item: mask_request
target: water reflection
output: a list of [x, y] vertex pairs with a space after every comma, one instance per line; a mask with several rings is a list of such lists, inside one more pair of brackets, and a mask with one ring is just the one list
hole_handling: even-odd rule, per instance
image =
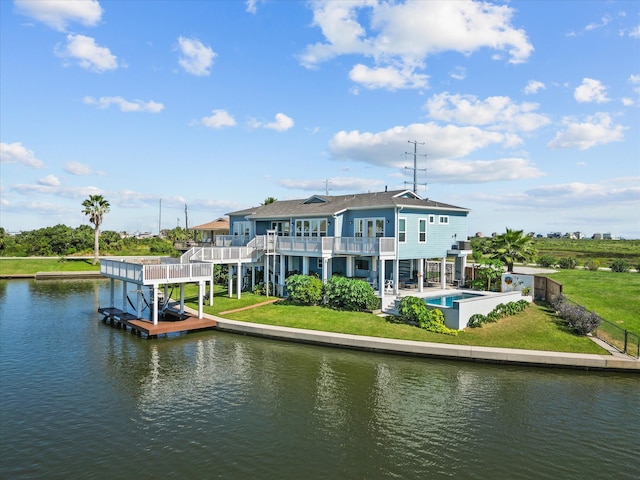
[[640, 436], [640, 382], [637, 376], [479, 365], [329, 349], [215, 332], [196, 333], [168, 339], [146, 340], [102, 324], [96, 306], [109, 300], [109, 283], [82, 281], [80, 289], [48, 289], [36, 293], [29, 282], [11, 283], [0, 301], [0, 419], [3, 448], [0, 477], [30, 477], [86, 478], [88, 472], [108, 472], [112, 478], [125, 478], [142, 469], [150, 477], [190, 478], [213, 472], [227, 478], [483, 478], [629, 478], [640, 469], [640, 462], [632, 446]]

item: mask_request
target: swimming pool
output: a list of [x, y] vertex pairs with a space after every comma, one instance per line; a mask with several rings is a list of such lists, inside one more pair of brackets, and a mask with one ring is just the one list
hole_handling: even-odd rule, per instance
[[426, 305], [432, 306], [453, 307], [454, 301], [480, 297], [485, 296], [481, 294], [471, 293], [458, 293], [456, 294], [451, 294], [424, 298]]

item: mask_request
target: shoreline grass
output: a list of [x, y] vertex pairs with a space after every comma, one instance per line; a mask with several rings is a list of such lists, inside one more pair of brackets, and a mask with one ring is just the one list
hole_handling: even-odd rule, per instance
[[85, 258], [62, 257], [58, 258], [0, 258], [0, 275], [28, 275], [35, 274], [39, 272], [60, 272], [83, 271], [98, 271], [100, 267], [99, 264], [93, 266], [93, 259]]

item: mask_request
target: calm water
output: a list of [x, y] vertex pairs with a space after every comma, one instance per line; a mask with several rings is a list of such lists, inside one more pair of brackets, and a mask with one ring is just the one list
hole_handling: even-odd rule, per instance
[[454, 301], [480, 297], [484, 295], [469, 293], [461, 293], [463, 294], [447, 295], [433, 297], [429, 297], [425, 298], [425, 302], [429, 305], [438, 306], [453, 307]]
[[110, 478], [347, 479], [401, 478], [406, 479], [635, 479], [640, 471], [640, 376], [632, 375], [517, 368], [344, 351], [212, 332], [148, 341], [101, 324], [97, 308], [108, 304], [108, 281], [0, 281], [0, 478]]

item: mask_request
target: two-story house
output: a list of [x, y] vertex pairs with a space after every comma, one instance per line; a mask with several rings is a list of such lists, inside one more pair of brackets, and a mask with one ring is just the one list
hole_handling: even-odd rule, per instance
[[[468, 209], [426, 199], [409, 190], [398, 190], [371, 193], [329, 196], [314, 195], [304, 199], [280, 201], [229, 213], [229, 236], [216, 236], [215, 246], [193, 248], [183, 256], [183, 260], [229, 264], [237, 275], [237, 293], [242, 289], [241, 277], [254, 284], [257, 270], [272, 282], [278, 294], [283, 294], [284, 280], [290, 273], [315, 274], [324, 281], [336, 274], [368, 280], [383, 299], [386, 294], [398, 294], [398, 288], [407, 287], [422, 290], [428, 276], [427, 265], [436, 266], [437, 272], [429, 278], [444, 287], [446, 283], [463, 283], [467, 255], [472, 253], [467, 238], [467, 223]], [[454, 266], [447, 277], [447, 258], [455, 258]]]

